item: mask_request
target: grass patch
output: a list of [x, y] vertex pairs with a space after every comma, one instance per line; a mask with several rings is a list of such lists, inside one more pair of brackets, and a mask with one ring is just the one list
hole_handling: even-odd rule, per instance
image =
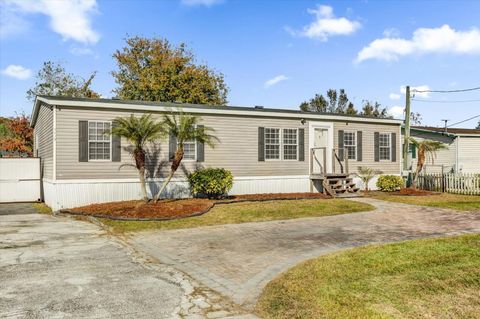
[[118, 232], [128, 232], [155, 229], [168, 229], [191, 228], [203, 226], [265, 221], [280, 220], [307, 217], [317, 217], [371, 210], [375, 208], [370, 205], [356, 202], [338, 199], [318, 199], [316, 200], [290, 200], [259, 202], [252, 202], [236, 203], [216, 206], [210, 211], [204, 215], [182, 219], [166, 221], [121, 221], [102, 219], [102, 222], [111, 227]]
[[52, 209], [50, 207], [43, 203], [35, 203], [31, 205], [39, 212], [37, 213], [44, 214], [52, 214]]
[[480, 210], [480, 196], [470, 195], [462, 195], [445, 193], [423, 196], [400, 196], [382, 192], [370, 192], [367, 196], [374, 198], [388, 201], [426, 206], [445, 208], [454, 209], [454, 210], [471, 211]]
[[264, 318], [451, 318], [477, 318], [480, 311], [480, 234], [437, 239], [417, 240], [394, 244], [358, 248], [317, 258], [298, 265], [288, 271], [267, 285], [257, 304], [257, 312]]

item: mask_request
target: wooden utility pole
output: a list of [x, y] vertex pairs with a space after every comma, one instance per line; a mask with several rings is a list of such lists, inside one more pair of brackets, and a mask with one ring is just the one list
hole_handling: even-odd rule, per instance
[[403, 157], [403, 170], [406, 171], [409, 169], [409, 158], [408, 156], [409, 152], [409, 148], [410, 126], [410, 113], [411, 115], [410, 106], [410, 86], [406, 86], [406, 97], [405, 118], [404, 138]]

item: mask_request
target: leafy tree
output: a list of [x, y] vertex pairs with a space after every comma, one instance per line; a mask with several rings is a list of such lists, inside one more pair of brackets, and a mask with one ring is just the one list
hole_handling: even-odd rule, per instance
[[421, 125], [422, 121], [422, 115], [420, 113], [416, 112], [411, 112], [410, 117], [411, 124], [416, 125]]
[[177, 115], [173, 114], [169, 115], [164, 115], [163, 120], [163, 124], [170, 134], [176, 138], [177, 144], [171, 166], [171, 170], [167, 178], [154, 198], [156, 203], [174, 175], [180, 165], [184, 155], [184, 143], [187, 141], [194, 141], [206, 144], [214, 148], [215, 143], [218, 139], [213, 135], [214, 129], [206, 126], [200, 127], [196, 126], [200, 122], [200, 117], [183, 113]]
[[20, 154], [18, 155], [25, 154], [29, 156], [33, 155], [32, 151], [33, 147], [33, 130], [30, 126], [30, 118], [23, 113], [9, 119], [3, 118], [0, 124], [0, 147], [1, 153], [6, 153], [11, 155]]
[[356, 174], [362, 181], [365, 186], [365, 191], [369, 191], [368, 185], [371, 179], [373, 179], [375, 176], [384, 173], [380, 170], [377, 170], [372, 168], [361, 166], [359, 166], [357, 170], [358, 170], [358, 174], [357, 172]]
[[327, 97], [329, 98], [328, 109], [328, 113], [337, 113], [337, 91], [332, 89], [329, 89], [327, 92]]
[[328, 103], [326, 99], [322, 95], [316, 94], [314, 98], [310, 99], [310, 101], [308, 102], [304, 102], [300, 105], [300, 109], [303, 111], [308, 112], [314, 112], [325, 113], [327, 110]]
[[476, 129], [480, 129], [480, 119], [476, 127]]
[[206, 65], [196, 64], [194, 55], [183, 43], [178, 46], [173, 46], [168, 40], [160, 38], [135, 37], [126, 38], [126, 47], [116, 51], [113, 56], [117, 61], [118, 71], [111, 72], [119, 86], [114, 90], [121, 99], [176, 102], [217, 105], [226, 105], [228, 88], [224, 80], [224, 75], [215, 71]]
[[93, 72], [86, 80], [67, 72], [61, 64], [50, 61], [48, 61], [44, 62], [43, 66], [38, 72], [36, 76], [36, 82], [34, 86], [27, 91], [27, 99], [34, 100], [37, 95], [64, 96], [77, 97], [98, 98], [101, 96], [90, 88], [90, 86], [97, 72]]
[[361, 112], [360, 115], [373, 117], [380, 118], [389, 118], [388, 112], [387, 108], [382, 108], [380, 103], [376, 102], [372, 102], [367, 100], [363, 100], [364, 104]]
[[357, 115], [358, 113], [358, 112], [354, 106], [354, 104], [350, 102], [349, 102], [345, 113], [349, 115]]
[[135, 166], [138, 171], [140, 182], [143, 201], [148, 201], [148, 197], [146, 189], [145, 172], [146, 152], [145, 147], [148, 142], [152, 142], [164, 136], [165, 134], [162, 123], [158, 123], [152, 119], [150, 114], [145, 114], [138, 118], [131, 113], [130, 117], [120, 118], [114, 119], [110, 133], [116, 135], [123, 137], [133, 145], [133, 157], [135, 162]]
[[445, 144], [437, 141], [427, 140], [419, 141], [411, 137], [410, 136], [409, 142], [417, 148], [417, 165], [416, 170], [414, 174], [412, 184], [412, 188], [416, 188], [418, 176], [423, 168], [426, 160], [430, 158], [433, 164], [434, 160], [436, 156], [436, 152], [442, 149], [446, 148]]

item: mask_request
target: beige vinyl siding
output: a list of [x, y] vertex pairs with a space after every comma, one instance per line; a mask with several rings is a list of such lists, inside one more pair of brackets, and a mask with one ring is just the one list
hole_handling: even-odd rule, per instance
[[[231, 170], [234, 176], [272, 176], [295, 175], [308, 175], [308, 124], [302, 125], [298, 119], [284, 119], [251, 117], [204, 115], [202, 119], [202, 124], [212, 127], [216, 130], [215, 135], [220, 139], [214, 150], [205, 144], [205, 162], [199, 163], [185, 160], [175, 176], [179, 177], [183, 176], [198, 167], [221, 167]], [[88, 109], [80, 109], [64, 107], [57, 110], [57, 179], [98, 179], [137, 178], [137, 171], [129, 165], [133, 163], [130, 153], [122, 148], [130, 145], [122, 138], [122, 147], [121, 162], [78, 162], [78, 121], [83, 120], [111, 120], [119, 116], [128, 116], [131, 111], [111, 111]], [[258, 162], [258, 127], [291, 128], [305, 128], [305, 161], [285, 161], [281, 160]], [[148, 171], [150, 177], [163, 177], [168, 173], [170, 164], [168, 160], [168, 140], [164, 139], [152, 147], [149, 152]], [[162, 169], [158, 170], [159, 162]], [[155, 117], [160, 118], [159, 113]]]
[[53, 110], [45, 105], [41, 105], [38, 116], [37, 124], [34, 129], [34, 144], [36, 156], [41, 158], [41, 171], [43, 178], [53, 179]]
[[[449, 172], [455, 170], [456, 156], [456, 141], [454, 138], [447, 136], [443, 136], [439, 134], [426, 132], [420, 132], [412, 130], [411, 132], [411, 136], [420, 142], [426, 140], [430, 140], [437, 141], [443, 143], [446, 148], [438, 151], [437, 150], [435, 158], [429, 158], [427, 159], [424, 167], [424, 171], [428, 173], [442, 173], [442, 166], [444, 172]], [[411, 160], [412, 168], [414, 171], [416, 168], [418, 156], [418, 149], [417, 151], [417, 158]]]
[[[338, 121], [334, 123], [334, 148], [338, 149], [338, 131], [341, 130], [352, 132], [362, 131], [362, 161], [352, 160], [348, 160], [349, 172], [353, 173], [357, 172], [359, 166], [365, 166], [380, 170], [385, 174], [400, 174], [400, 163], [401, 159], [400, 146], [400, 136], [399, 125], [390, 124], [368, 123]], [[394, 163], [390, 160], [381, 160], [375, 163], [374, 156], [374, 132], [385, 133], [396, 133], [397, 142], [396, 149], [396, 160]], [[336, 171], [339, 172], [339, 165], [336, 166]]]
[[480, 173], [480, 136], [476, 137], [465, 136], [461, 136], [457, 138], [458, 146], [458, 159], [459, 167], [462, 173]]

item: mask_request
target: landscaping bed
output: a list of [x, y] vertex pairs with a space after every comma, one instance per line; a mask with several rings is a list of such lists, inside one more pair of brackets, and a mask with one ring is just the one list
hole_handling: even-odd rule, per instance
[[170, 199], [162, 200], [156, 203], [151, 202], [147, 203], [139, 200], [115, 202], [88, 205], [67, 210], [62, 210], [59, 212], [68, 214], [90, 216], [118, 220], [138, 220], [149, 221], [156, 220], [160, 221], [177, 219], [202, 215], [207, 212], [215, 205], [236, 203], [281, 200], [318, 199], [331, 198], [321, 193], [280, 193], [278, 194], [256, 194], [232, 196], [224, 199], [214, 200], [197, 198], [191, 199]]

